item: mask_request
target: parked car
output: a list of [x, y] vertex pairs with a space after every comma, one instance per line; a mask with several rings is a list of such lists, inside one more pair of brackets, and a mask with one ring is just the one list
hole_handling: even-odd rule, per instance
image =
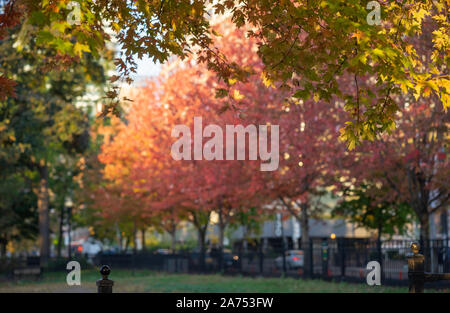
[[171, 252], [169, 249], [162, 248], [160, 248], [156, 250], [155, 253], [156, 254], [164, 255], [168, 255], [172, 253]]
[[91, 258], [95, 257], [97, 254], [103, 250], [103, 246], [101, 242], [92, 238], [88, 238], [90, 239], [77, 241], [71, 243], [71, 249], [73, 254], [78, 256], [82, 255], [86, 257]]
[[109, 247], [104, 247], [97, 255], [101, 254], [102, 255], [111, 255], [118, 254], [120, 253], [120, 249], [116, 246], [113, 246]]
[[[289, 250], [285, 252], [286, 264], [286, 270], [302, 268], [304, 265], [304, 254], [302, 250]], [[275, 259], [275, 264], [278, 269], [283, 269], [283, 256], [280, 256]]]

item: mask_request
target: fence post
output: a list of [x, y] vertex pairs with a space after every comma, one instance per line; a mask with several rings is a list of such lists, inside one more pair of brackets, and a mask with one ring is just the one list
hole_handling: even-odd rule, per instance
[[407, 254], [408, 262], [408, 267], [409, 289], [409, 293], [423, 293], [424, 291], [425, 276], [424, 269], [424, 255], [419, 254], [420, 246], [417, 242], [412, 242], [411, 247], [412, 253]]
[[111, 271], [109, 266], [105, 265], [103, 265], [100, 270], [100, 274], [102, 275], [102, 279], [98, 280], [97, 280], [96, 284], [98, 288], [98, 293], [112, 293], [112, 288], [114, 284], [114, 281], [108, 279], [108, 277]]

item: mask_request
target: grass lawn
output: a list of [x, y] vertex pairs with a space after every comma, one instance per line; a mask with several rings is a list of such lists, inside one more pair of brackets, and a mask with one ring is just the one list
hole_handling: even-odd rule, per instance
[[[214, 292], [257, 292], [287, 292], [291, 293], [312, 292], [348, 292], [352, 293], [365, 292], [379, 292], [398, 293], [407, 292], [407, 287], [370, 286], [363, 284], [355, 284], [340, 282], [328, 282], [317, 280], [308, 280], [288, 278], [265, 278], [235, 277], [215, 275], [173, 274], [145, 271], [114, 270], [109, 279], [115, 280], [114, 292], [203, 292], [207, 293]], [[81, 277], [81, 286], [67, 286], [66, 281], [66, 273], [48, 273], [39, 281], [0, 282], [0, 292], [96, 292], [95, 280], [99, 279], [99, 271], [88, 270], [82, 270]]]

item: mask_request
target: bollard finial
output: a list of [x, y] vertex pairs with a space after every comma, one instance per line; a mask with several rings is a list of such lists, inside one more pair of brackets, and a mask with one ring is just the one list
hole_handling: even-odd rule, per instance
[[98, 280], [96, 284], [98, 288], [98, 293], [112, 293], [112, 288], [115, 282], [109, 279], [108, 278], [108, 277], [111, 271], [110, 267], [107, 265], [103, 265], [100, 269], [100, 274], [102, 275], [102, 279]]
[[420, 249], [420, 244], [416, 242], [412, 242], [411, 245], [411, 249], [414, 254], [418, 254]]
[[111, 271], [110, 267], [107, 265], [103, 265], [100, 269], [100, 274], [102, 275], [103, 279], [108, 279], [108, 277]]

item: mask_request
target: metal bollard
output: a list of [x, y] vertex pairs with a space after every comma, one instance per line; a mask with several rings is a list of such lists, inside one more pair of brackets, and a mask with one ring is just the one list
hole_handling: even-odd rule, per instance
[[409, 289], [410, 293], [424, 293], [424, 282], [430, 282], [444, 280], [450, 280], [450, 273], [429, 273], [424, 271], [424, 256], [418, 253], [420, 248], [420, 244], [413, 242], [411, 246], [412, 253], [408, 254], [408, 267]]
[[112, 288], [114, 284], [114, 281], [108, 279], [108, 277], [111, 271], [109, 266], [107, 265], [103, 265], [100, 270], [100, 274], [102, 275], [102, 279], [98, 280], [97, 280], [96, 284], [98, 288], [98, 293], [112, 293]]
[[408, 267], [409, 289], [409, 293], [423, 293], [424, 291], [425, 276], [424, 267], [424, 255], [419, 254], [420, 246], [417, 242], [412, 242], [411, 247], [412, 253], [407, 254], [408, 262]]

